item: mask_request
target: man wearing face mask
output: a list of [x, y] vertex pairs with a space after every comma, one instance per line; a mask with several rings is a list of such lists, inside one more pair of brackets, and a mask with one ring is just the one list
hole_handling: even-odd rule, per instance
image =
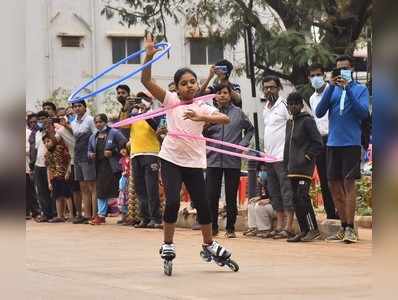
[[[262, 81], [263, 89], [265, 97], [265, 104], [263, 113], [264, 123], [264, 152], [271, 156], [275, 157], [276, 161], [271, 163], [267, 163], [266, 166], [268, 176], [267, 180], [268, 190], [273, 207], [277, 215], [277, 228], [269, 234], [275, 239], [289, 238], [294, 236], [292, 227], [294, 210], [293, 205], [293, 197], [291, 184], [287, 176], [287, 171], [283, 159], [286, 130], [286, 123], [289, 118], [289, 114], [287, 110], [286, 103], [279, 95], [282, 85], [279, 78], [275, 76], [265, 76]], [[284, 221], [285, 213], [287, 218], [287, 223], [284, 227]]]
[[335, 235], [327, 238], [328, 241], [343, 241], [347, 243], [357, 242], [358, 238], [354, 228], [354, 223], [356, 204], [356, 191], [355, 180], [360, 179], [361, 145], [361, 122], [368, 117], [369, 93], [367, 87], [353, 80], [352, 75], [353, 68], [352, 63], [352, 57], [345, 55], [336, 58], [336, 68], [332, 73], [332, 78], [321, 100], [316, 109], [316, 117], [321, 118], [328, 112], [329, 120], [329, 134], [327, 144], [327, 175], [334, 202], [338, 212], [341, 222], [341, 227]]
[[328, 186], [326, 166], [326, 147], [329, 129], [329, 121], [327, 113], [321, 119], [315, 116], [316, 112], [315, 111], [326, 89], [329, 85], [325, 80], [325, 75], [323, 65], [315, 63], [308, 68], [308, 77], [311, 84], [315, 91], [312, 95], [309, 100], [312, 112], [315, 117], [315, 121], [318, 129], [322, 137], [323, 145], [323, 149], [317, 157], [316, 160], [316, 164], [320, 181], [323, 202], [325, 211], [328, 219], [338, 219], [333, 201], [332, 195]]
[[[160, 207], [159, 186], [158, 182], [159, 174], [159, 163], [158, 154], [160, 150], [160, 143], [157, 137], [156, 132], [160, 123], [161, 117], [156, 117], [152, 119], [139, 121], [131, 125], [130, 138], [130, 150], [132, 161], [133, 178], [135, 189], [139, 202], [139, 208], [142, 221], [134, 227], [138, 228], [162, 228]], [[144, 92], [140, 92], [133, 99], [132, 110], [129, 116], [137, 116], [150, 110], [152, 106], [152, 98], [150, 94]]]
[[[118, 119], [120, 121], [125, 119], [128, 118], [131, 111], [132, 110], [131, 101], [129, 101], [130, 95], [130, 89], [128, 85], [121, 84], [123, 85], [117, 85], [116, 90], [117, 100], [122, 106]], [[129, 139], [130, 131], [130, 126], [128, 125], [120, 128], [120, 130], [124, 136], [128, 139]]]
[[37, 115], [38, 122], [37, 123], [38, 130], [35, 137], [35, 147], [37, 155], [36, 157], [34, 171], [34, 179], [37, 195], [40, 205], [42, 211], [42, 215], [34, 220], [40, 222], [47, 222], [53, 218], [54, 214], [53, 205], [49, 188], [47, 174], [47, 168], [45, 162], [45, 158], [46, 148], [42, 139], [45, 133], [48, 128], [50, 120], [48, 112], [44, 111], [40, 111]]

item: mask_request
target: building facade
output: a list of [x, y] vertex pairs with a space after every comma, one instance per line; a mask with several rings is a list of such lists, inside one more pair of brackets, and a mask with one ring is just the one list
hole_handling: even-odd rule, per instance
[[[42, 101], [47, 98], [56, 90], [64, 90], [69, 93], [96, 74], [108, 67], [128, 54], [142, 48], [145, 26], [135, 26], [130, 28], [120, 25], [117, 16], [109, 20], [100, 14], [105, 4], [102, 0], [36, 0], [27, 2], [27, 35], [26, 39], [27, 55], [27, 97], [26, 102], [27, 110], [33, 110]], [[169, 57], [165, 57], [153, 66], [153, 76], [160, 85], [166, 87], [172, 80], [175, 71], [179, 68], [187, 66], [193, 69], [197, 73], [200, 80], [204, 80], [207, 76], [211, 65], [221, 58], [229, 59], [236, 67], [245, 62], [244, 44], [243, 40], [233, 49], [225, 47], [216, 42], [206, 46], [205, 40], [194, 38], [195, 34], [185, 27], [183, 23], [176, 25], [172, 22], [167, 23], [168, 39], [172, 46]], [[261, 90], [257, 90], [257, 99], [251, 96], [250, 80], [244, 75], [240, 77], [233, 74], [230, 81], [241, 84], [244, 111], [253, 119], [253, 113], [258, 111], [261, 138], [262, 109], [263, 105], [259, 100], [262, 95]], [[92, 91], [116, 79], [138, 67], [143, 58], [122, 65], [93, 84], [89, 89]], [[143, 89], [139, 75], [125, 81], [135, 94]], [[98, 111], [103, 111], [106, 92], [92, 99]], [[287, 94], [290, 89], [286, 87], [283, 92]]]

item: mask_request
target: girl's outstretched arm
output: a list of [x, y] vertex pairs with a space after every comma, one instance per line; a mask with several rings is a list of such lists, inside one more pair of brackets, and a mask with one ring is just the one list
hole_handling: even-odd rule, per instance
[[[151, 64], [149, 66], [143, 69], [141, 76], [141, 82], [150, 93], [158, 100], [163, 103], [166, 93], [166, 91], [155, 83], [152, 79], [151, 72]], [[154, 47], [154, 39], [152, 33], [147, 33], [144, 38], [144, 42], [146, 51], [146, 55], [144, 63], [145, 63], [153, 59], [154, 55], [160, 50]]]

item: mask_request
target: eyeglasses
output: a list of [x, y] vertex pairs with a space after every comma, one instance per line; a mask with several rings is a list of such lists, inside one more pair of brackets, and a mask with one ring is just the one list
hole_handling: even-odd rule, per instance
[[264, 86], [263, 89], [263, 90], [267, 91], [265, 90], [275, 90], [279, 87], [275, 86]]

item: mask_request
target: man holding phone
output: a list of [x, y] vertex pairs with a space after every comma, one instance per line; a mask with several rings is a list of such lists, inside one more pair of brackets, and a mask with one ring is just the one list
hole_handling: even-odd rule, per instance
[[354, 228], [354, 223], [356, 204], [356, 191], [355, 180], [360, 179], [361, 143], [361, 122], [368, 116], [369, 94], [367, 87], [352, 79], [353, 63], [351, 56], [344, 55], [336, 58], [336, 67], [333, 71], [331, 80], [321, 100], [316, 108], [316, 116], [321, 119], [327, 112], [329, 116], [329, 134], [327, 144], [327, 175], [334, 202], [338, 212], [341, 222], [341, 227], [335, 235], [327, 238], [327, 241], [343, 241], [347, 243], [357, 242], [358, 238]]
[[[156, 117], [151, 119], [143, 120], [131, 124], [130, 139], [130, 147], [132, 172], [135, 189], [139, 202], [140, 215], [142, 220], [139, 224], [135, 225], [136, 228], [162, 228], [162, 222], [160, 208], [159, 186], [158, 181], [160, 168], [158, 154], [160, 150], [160, 143], [156, 134], [161, 118], [162, 117]], [[139, 92], [136, 97], [132, 97], [127, 101], [130, 101], [131, 109], [130, 116], [137, 116], [150, 110], [153, 103], [151, 95], [147, 92]]]
[[[201, 87], [200, 92], [198, 92], [202, 95], [215, 93], [219, 85], [223, 84], [227, 84], [231, 86], [232, 91], [231, 96], [232, 103], [242, 109], [241, 89], [239, 84], [230, 83], [229, 78], [233, 69], [232, 63], [225, 59], [218, 62], [213, 66], [211, 68], [208, 77]], [[218, 76], [212, 86], [208, 86], [210, 82], [214, 76]]]
[[[117, 100], [122, 106], [118, 119], [120, 121], [125, 119], [128, 118], [132, 108], [131, 103], [131, 101], [128, 101], [130, 96], [130, 89], [128, 85], [121, 84], [116, 87], [116, 90]], [[129, 139], [130, 131], [130, 126], [128, 125], [120, 128], [120, 130], [124, 136], [128, 139]]]

